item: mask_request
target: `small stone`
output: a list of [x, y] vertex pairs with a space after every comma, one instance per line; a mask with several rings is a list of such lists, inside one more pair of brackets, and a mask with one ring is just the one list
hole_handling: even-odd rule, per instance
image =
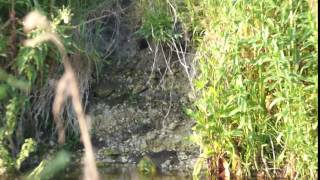
[[120, 162], [123, 163], [127, 163], [128, 161], [128, 157], [124, 156], [121, 156], [119, 159]]
[[180, 160], [184, 160], [188, 159], [188, 157], [185, 152], [178, 152], [178, 154], [177, 155], [179, 160], [182, 161]]
[[162, 163], [164, 164], [161, 164], [161, 169], [166, 169], [167, 165], [166, 167], [166, 164]]
[[152, 140], [156, 138], [156, 133], [152, 132], [151, 132], [147, 134], [147, 138], [148, 140]]
[[50, 139], [49, 144], [50, 146], [54, 146], [56, 144], [51, 140]]
[[147, 144], [145, 140], [143, 139], [142, 138], [140, 146], [141, 150], [143, 150], [147, 148]]

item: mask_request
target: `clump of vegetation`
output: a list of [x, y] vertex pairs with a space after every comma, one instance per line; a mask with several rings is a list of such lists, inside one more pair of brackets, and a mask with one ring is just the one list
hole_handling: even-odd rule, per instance
[[161, 63], [166, 65], [164, 72], [165, 73], [161, 73], [161, 79], [160, 84], [165, 82], [165, 76], [173, 74], [172, 68], [175, 63], [179, 63], [181, 68], [183, 69], [188, 79], [190, 84], [190, 88], [193, 89], [192, 83], [191, 82], [193, 77], [191, 75], [194, 70], [189, 59], [187, 57], [187, 51], [189, 47], [188, 43], [188, 39], [182, 37], [186, 34], [184, 30], [180, 21], [178, 21], [180, 17], [178, 13], [178, 5], [168, 0], [156, 0], [154, 1], [140, 0], [137, 6], [138, 12], [141, 11], [141, 25], [137, 32], [137, 34], [143, 37], [147, 42], [149, 49], [154, 54], [154, 59], [148, 84], [150, 84], [150, 79], [154, 76], [154, 72]]
[[143, 173], [143, 174], [152, 175], [156, 173], [156, 167], [155, 163], [147, 156], [145, 156], [139, 161], [138, 166], [139, 171]]
[[164, 1], [160, 0], [152, 1], [145, 1], [145, 0], [140, 2], [140, 8], [143, 11], [142, 16], [141, 22], [142, 24], [140, 28], [137, 33], [141, 35], [146, 39], [151, 39], [157, 43], [164, 43], [171, 42], [173, 37], [175, 40], [179, 35], [180, 34], [175, 31], [174, 17], [170, 12], [169, 10], [170, 6]]
[[[214, 1], [202, 1], [186, 0], [174, 3], [177, 20], [184, 26], [184, 32], [191, 32], [193, 49], [196, 49], [195, 60], [195, 65], [197, 69], [197, 76], [192, 82], [195, 92], [194, 107], [189, 109], [187, 113], [196, 120], [193, 139], [200, 146], [201, 152], [199, 160], [195, 166], [194, 177], [197, 178], [202, 166], [207, 164], [209, 176], [217, 176], [222, 165], [225, 173], [243, 177], [262, 175], [268, 177], [310, 178], [317, 179], [318, 129], [318, 102], [317, 98], [318, 88], [318, 42], [317, 9], [314, 1]], [[156, 43], [160, 38], [152, 37], [154, 29], [145, 27], [165, 27], [152, 20], [159, 16], [157, 12], [150, 11], [149, 19], [141, 26], [145, 35], [147, 30]], [[154, 3], [153, 9], [161, 9], [162, 5]], [[163, 18], [165, 26], [169, 27], [170, 21]], [[173, 5], [171, 1], [163, 1], [168, 6]], [[174, 34], [166, 33], [172, 37], [167, 39], [173, 39]]]
[[[1, 175], [15, 172], [19, 170], [24, 160], [28, 157], [31, 152], [35, 151], [36, 142], [31, 138], [24, 137], [32, 137], [32, 131], [38, 127], [32, 127], [28, 131], [21, 125], [31, 120], [26, 118], [26, 114], [30, 115], [28, 110], [35, 101], [30, 95], [35, 93], [48, 79], [49, 70], [48, 66], [50, 63], [45, 59], [49, 58], [58, 59], [59, 63], [59, 56], [54, 51], [50, 50], [48, 44], [43, 44], [34, 48], [26, 47], [22, 46], [21, 40], [24, 35], [28, 37], [35, 37], [39, 35], [40, 31], [34, 31], [29, 34], [24, 34], [21, 30], [22, 19], [18, 16], [24, 15], [20, 11], [16, 11], [16, 7], [24, 6], [28, 7], [33, 4], [24, 3], [20, 4], [13, 1], [0, 7], [2, 8], [7, 7], [9, 8], [3, 11], [11, 15], [6, 23], [2, 24], [1, 28], [0, 57], [1, 63], [5, 63], [6, 65], [1, 64], [1, 92], [2, 96], [1, 101], [1, 106], [6, 108], [1, 108], [1, 113], [6, 114], [1, 120], [0, 127], [0, 161]], [[61, 21], [68, 23], [65, 18], [69, 18], [68, 10], [63, 8], [54, 19], [53, 29], [58, 33], [65, 33], [65, 28], [60, 25]], [[1, 17], [6, 17], [2, 12]], [[37, 122], [36, 125], [42, 124]]]
[[[82, 64], [85, 60], [80, 59], [79, 50], [82, 50], [73, 41], [71, 21], [72, 14], [69, 7], [63, 6], [60, 1], [33, 1], [12, 1], [5, 3], [0, 1], [0, 7], [1, 11], [0, 16], [0, 67], [0, 94], [1, 98], [0, 109], [0, 113], [5, 115], [0, 120], [0, 164], [1, 174], [12, 174], [20, 169], [23, 161], [35, 150], [36, 142], [41, 143], [55, 136], [55, 125], [51, 114], [51, 110], [55, 87], [55, 78], [62, 73], [61, 56], [55, 47], [48, 43], [44, 43], [31, 47], [22, 46], [25, 38], [36, 38], [43, 33], [43, 29], [39, 28], [27, 33], [22, 31], [22, 25], [25, 25], [22, 19], [30, 10], [37, 9], [47, 15], [53, 21], [50, 25], [50, 32], [60, 35], [67, 52], [73, 57], [78, 53], [77, 59], [73, 58], [78, 66]], [[68, 134], [78, 136], [77, 122], [72, 122], [75, 117], [72, 106], [68, 106], [66, 111], [61, 115], [69, 117], [66, 124]], [[82, 77], [80, 82], [81, 91], [79, 95], [82, 96], [88, 88], [87, 77], [90, 76], [91, 71], [86, 69], [91, 67], [87, 65], [76, 70], [82, 71]], [[55, 3], [60, 4], [62, 8], [57, 8]], [[44, 136], [43, 131], [48, 132]]]
[[29, 32], [35, 29], [43, 30], [42, 34], [35, 38], [26, 40], [24, 44], [29, 47], [35, 47], [42, 43], [46, 42], [50, 42], [58, 48], [58, 52], [62, 55], [62, 61], [64, 68], [64, 73], [57, 83], [56, 88], [55, 94], [55, 98], [53, 104], [52, 110], [55, 122], [58, 132], [58, 142], [62, 145], [65, 141], [65, 137], [64, 126], [61, 120], [60, 116], [63, 109], [65, 99], [70, 97], [72, 101], [72, 105], [78, 121], [80, 129], [82, 139], [85, 151], [84, 160], [84, 179], [90, 179], [97, 180], [99, 179], [99, 175], [96, 168], [95, 160], [93, 152], [92, 145], [90, 138], [88, 126], [86, 120], [86, 116], [83, 109], [81, 100], [80, 91], [78, 85], [78, 81], [72, 66], [70, 62], [66, 51], [64, 46], [59, 37], [53, 30], [54, 24], [47, 20], [46, 17], [37, 11], [33, 11], [26, 16], [24, 20], [24, 31]]
[[294, 177], [309, 177], [313, 179], [317, 177], [318, 121], [317, 99], [318, 87], [318, 45], [316, 18], [310, 9], [314, 8], [306, 1], [235, 1], [231, 2], [211, 1], [203, 1], [196, 3], [189, 2], [193, 10], [198, 8], [199, 12], [189, 11], [194, 13], [189, 16], [201, 20], [197, 27], [205, 32], [198, 38], [197, 59], [199, 75], [194, 83], [199, 98], [195, 101], [195, 108], [189, 114], [198, 122], [194, 129], [195, 134], [194, 138], [201, 148], [201, 157], [213, 159], [212, 169], [217, 169], [216, 162], [221, 158], [226, 159], [231, 167], [230, 171], [236, 175], [249, 176], [255, 176], [257, 172], [262, 172], [267, 176]]
[[64, 169], [70, 162], [70, 157], [71, 155], [67, 152], [63, 150], [55, 154], [55, 156], [49, 158], [41, 161], [41, 163], [25, 178], [28, 179], [38, 180], [45, 179], [52, 179], [56, 174]]

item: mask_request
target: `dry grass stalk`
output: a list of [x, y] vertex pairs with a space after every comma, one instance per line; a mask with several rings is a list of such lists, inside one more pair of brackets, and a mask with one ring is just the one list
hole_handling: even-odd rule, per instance
[[[76, 77], [69, 61], [64, 47], [56, 33], [50, 31], [50, 22], [46, 20], [46, 18], [39, 13], [35, 11], [27, 15], [24, 20], [24, 30], [28, 32], [36, 28], [40, 28], [47, 31], [33, 39], [30, 39], [25, 42], [25, 45], [33, 47], [39, 44], [44, 42], [49, 41], [56, 45], [63, 58], [63, 64], [66, 71], [58, 82], [56, 90], [56, 95], [54, 100], [53, 109], [54, 118], [59, 132], [59, 143], [64, 143], [64, 129], [63, 124], [59, 116], [66, 97], [71, 97], [73, 106], [78, 120], [81, 134], [82, 141], [84, 145], [85, 150], [84, 173], [84, 180], [99, 180], [99, 175], [96, 167], [93, 150], [88, 129], [84, 112], [82, 106], [80, 94]], [[41, 24], [37, 24], [38, 21]]]

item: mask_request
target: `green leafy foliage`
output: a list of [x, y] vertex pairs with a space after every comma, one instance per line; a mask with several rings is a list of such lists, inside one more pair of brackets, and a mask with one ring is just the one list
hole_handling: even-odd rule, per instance
[[[0, 118], [0, 175], [15, 173], [20, 170], [22, 164], [36, 149], [36, 142], [31, 138], [24, 139], [24, 144], [16, 144], [14, 140], [19, 141], [23, 132], [17, 129], [17, 124], [22, 121], [23, 111], [28, 111], [29, 106], [33, 99], [28, 95], [41, 87], [48, 79], [49, 69], [49, 65], [54, 63], [47, 60], [48, 59], [60, 62], [60, 56], [55, 49], [48, 44], [42, 44], [34, 48], [22, 46], [23, 43], [9, 44], [13, 38], [20, 38], [21, 30], [20, 24], [14, 24], [15, 29], [11, 24], [1, 27], [0, 44], [0, 58], [1, 62], [0, 75], [0, 92], [1, 106], [6, 107], [1, 109], [1, 113], [5, 114], [4, 118]], [[71, 36], [66, 35], [70, 28], [70, 22], [71, 14], [70, 9], [64, 7], [57, 11], [51, 10], [53, 20], [52, 29], [57, 33], [62, 35], [64, 42], [68, 48], [72, 49]], [[35, 0], [34, 3], [22, 3], [19, 1], [13, 1], [9, 3], [4, 3], [0, 2], [0, 9], [5, 9], [8, 13], [12, 11], [12, 7], [17, 9], [23, 6], [34, 6], [38, 8], [41, 6]], [[30, 33], [25, 35], [29, 38], [34, 38], [43, 33], [39, 30], [35, 30]], [[15, 13], [20, 13], [24, 16], [28, 11], [21, 12], [20, 9]], [[6, 17], [0, 13], [1, 18]], [[43, 6], [44, 9], [51, 7]], [[10, 24], [15, 22], [8, 21]], [[21, 146], [21, 149], [16, 149]], [[15, 49], [17, 50], [16, 54]]]
[[[293, 178], [298, 177], [316, 179], [317, 175], [318, 123], [318, 59], [318, 25], [316, 1], [218, 1], [214, 0], [208, 1], [189, 0], [177, 1], [142, 1], [144, 12], [139, 33], [159, 43], [165, 43], [174, 37], [173, 24], [177, 24], [176, 17], [186, 33], [192, 32], [191, 38], [196, 49], [196, 60], [198, 75], [193, 82], [196, 96], [193, 107], [184, 111], [197, 122], [193, 129], [195, 134], [192, 138], [201, 148], [201, 158], [213, 158], [216, 162], [221, 157], [227, 159], [232, 172], [239, 172], [244, 176], [250, 176], [262, 171], [269, 176], [277, 176]], [[196, 164], [194, 174], [195, 179], [206, 161], [199, 160]]]
[[22, 163], [25, 159], [29, 157], [30, 153], [34, 152], [36, 149], [36, 142], [31, 138], [27, 138], [29, 139], [25, 139], [25, 141], [23, 145], [22, 146], [21, 150], [15, 163], [16, 169], [20, 169]]
[[43, 160], [27, 177], [27, 179], [34, 180], [52, 179], [56, 173], [60, 172], [62, 170], [70, 163], [70, 157], [71, 155], [66, 151], [62, 151], [64, 150], [60, 151], [54, 156], [46, 160]]
[[158, 1], [141, 1], [140, 5], [144, 12], [142, 18], [142, 24], [140, 28], [137, 33], [141, 35], [145, 38], [147, 39], [151, 39], [157, 43], [162, 43], [171, 42], [171, 41], [180, 37], [180, 33], [178, 33], [175, 29], [174, 18], [168, 9], [168, 6], [165, 1], [161, 1], [157, 0]]
[[17, 120], [17, 116], [19, 111], [20, 104], [17, 97], [15, 97], [10, 100], [8, 105], [6, 107], [6, 115], [5, 113], [6, 121], [6, 127], [4, 129], [4, 134], [2, 135], [1, 136], [1, 140], [3, 140], [2, 138], [6, 138], [11, 137], [15, 129], [16, 124]]
[[5, 51], [6, 53], [6, 46], [5, 42], [7, 41], [5, 35], [4, 37], [1, 33], [0, 35], [0, 57], [5, 57], [6, 56]]
[[[5, 153], [1, 153], [1, 155], [5, 156], [10, 153], [8, 152], [4, 152], [4, 151], [8, 151], [4, 149], [6, 145], [4, 141], [10, 139], [15, 129], [17, 117], [17, 113], [19, 110], [20, 103], [19, 102], [17, 97], [15, 97], [11, 99], [6, 107], [6, 110], [5, 119], [1, 121], [5, 122], [4, 126], [0, 128], [0, 145], [2, 150], [1, 151]], [[3, 157], [3, 159], [9, 159], [11, 158]]]
[[[199, 30], [205, 32], [194, 37], [194, 41], [198, 43], [197, 54], [199, 76], [194, 83], [199, 98], [194, 103], [194, 110], [187, 113], [198, 122], [194, 128], [195, 135], [193, 139], [199, 144], [205, 157], [213, 157], [217, 159], [222, 156], [228, 159], [233, 172], [237, 171], [237, 165], [241, 164], [241, 169], [246, 176], [251, 176], [252, 172], [261, 171], [275, 174], [289, 167], [299, 177], [317, 179], [317, 162], [318, 136], [316, 132], [318, 128], [318, 102], [317, 98], [318, 88], [318, 40], [316, 20], [307, 1], [233, 1], [196, 1], [186, 0], [182, 14], [191, 14], [184, 18], [192, 20], [185, 22], [186, 26], [195, 31]], [[284, 173], [287, 177], [293, 176]]]
[[12, 157], [11, 156], [10, 152], [1, 144], [0, 145], [0, 174], [2, 175], [6, 173], [12, 173], [14, 166], [14, 161]]
[[5, 84], [1, 84], [0, 87], [0, 100], [6, 97], [7, 93], [8, 85]]
[[29, 155], [29, 154], [35, 150], [36, 144], [34, 140], [30, 138], [25, 140], [25, 143], [23, 144], [17, 159], [14, 158], [8, 150], [6, 141], [11, 141], [12, 139], [13, 134], [15, 130], [17, 121], [17, 116], [19, 115], [19, 111], [23, 103], [21, 103], [21, 98], [17, 97], [15, 97], [11, 99], [6, 107], [5, 122], [5, 126], [0, 128], [0, 174], [2, 175], [5, 173], [12, 173], [15, 171], [20, 169], [22, 163]]

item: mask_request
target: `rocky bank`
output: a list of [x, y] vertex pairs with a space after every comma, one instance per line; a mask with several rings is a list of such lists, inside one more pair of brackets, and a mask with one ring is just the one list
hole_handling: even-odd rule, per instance
[[[116, 18], [119, 23], [117, 40], [111, 55], [106, 59], [101, 68], [101, 74], [92, 87], [89, 110], [89, 114], [91, 118], [91, 128], [93, 136], [93, 143], [96, 149], [97, 158], [98, 162], [107, 163], [138, 163], [143, 156], [148, 156], [154, 161], [160, 171], [165, 172], [180, 171], [191, 172], [194, 164], [198, 155], [198, 148], [188, 140], [194, 122], [184, 114], [183, 109], [189, 105], [188, 95], [190, 91], [190, 86], [182, 68], [177, 58], [173, 55], [169, 64], [166, 62], [162, 53], [155, 54], [154, 49], [154, 45], [149, 43], [144, 39], [135, 34], [139, 23], [139, 21], [134, 16], [134, 9], [131, 3], [124, 3], [123, 12]], [[114, 33], [109, 30], [104, 32], [105, 41], [111, 41]], [[110, 18], [105, 20], [107, 26], [114, 22]]]

